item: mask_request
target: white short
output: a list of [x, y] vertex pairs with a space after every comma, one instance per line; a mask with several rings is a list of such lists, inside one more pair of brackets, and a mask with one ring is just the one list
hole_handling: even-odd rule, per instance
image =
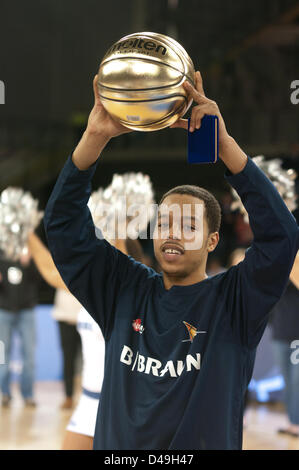
[[67, 427], [67, 430], [73, 432], [89, 436], [94, 437], [97, 413], [98, 409], [99, 399], [92, 398], [82, 393], [81, 397], [77, 406], [73, 414]]

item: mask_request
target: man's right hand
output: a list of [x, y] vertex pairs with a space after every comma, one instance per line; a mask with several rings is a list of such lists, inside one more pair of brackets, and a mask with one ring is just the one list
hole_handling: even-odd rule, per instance
[[112, 118], [102, 105], [98, 91], [97, 80], [98, 82], [98, 75], [96, 75], [93, 80], [94, 100], [94, 106], [89, 116], [87, 128], [87, 131], [92, 134], [96, 134], [105, 135], [109, 139], [116, 136], [126, 133], [130, 132], [131, 130], [122, 125]]
[[100, 154], [110, 139], [119, 135], [130, 132], [131, 130], [123, 126], [112, 118], [102, 105], [98, 91], [97, 82], [98, 76], [96, 75], [93, 82], [94, 96], [94, 105], [88, 119], [87, 127], [83, 135], [72, 156], [73, 163], [81, 170], [86, 170], [97, 160]]

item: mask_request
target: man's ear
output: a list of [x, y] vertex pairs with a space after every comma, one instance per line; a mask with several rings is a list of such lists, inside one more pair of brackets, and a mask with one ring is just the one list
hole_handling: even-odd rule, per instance
[[207, 248], [209, 253], [214, 251], [218, 244], [219, 240], [219, 232], [212, 232], [214, 233], [210, 233], [208, 237], [208, 241]]

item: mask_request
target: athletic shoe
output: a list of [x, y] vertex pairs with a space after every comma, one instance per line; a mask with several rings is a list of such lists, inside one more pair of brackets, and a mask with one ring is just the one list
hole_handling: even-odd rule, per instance
[[12, 398], [8, 395], [2, 395], [2, 399], [1, 403], [2, 407], [9, 407], [11, 399]]
[[299, 432], [294, 432], [288, 429], [278, 429], [277, 433], [288, 435], [294, 437], [299, 437]]
[[36, 402], [31, 398], [27, 398], [29, 399], [25, 399], [25, 406], [28, 407], [29, 407], [33, 408], [37, 406]]
[[71, 397], [67, 397], [63, 403], [62, 402], [61, 409], [72, 409], [73, 407], [73, 399]]

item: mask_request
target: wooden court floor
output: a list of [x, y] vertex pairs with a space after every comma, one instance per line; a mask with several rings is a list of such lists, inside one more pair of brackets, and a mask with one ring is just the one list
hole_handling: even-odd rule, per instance
[[[36, 400], [38, 405], [35, 409], [25, 408], [16, 388], [13, 388], [13, 402], [9, 408], [0, 408], [0, 450], [60, 450], [66, 426], [73, 411], [60, 410], [60, 405], [63, 400], [63, 391], [61, 382], [42, 382], [36, 384]], [[244, 434], [243, 446], [244, 450], [299, 450], [299, 438], [288, 437], [277, 434], [277, 429], [285, 425], [285, 417], [282, 405], [250, 405], [246, 414], [246, 423]], [[78, 390], [77, 399], [79, 395], [80, 386], [76, 386]]]

